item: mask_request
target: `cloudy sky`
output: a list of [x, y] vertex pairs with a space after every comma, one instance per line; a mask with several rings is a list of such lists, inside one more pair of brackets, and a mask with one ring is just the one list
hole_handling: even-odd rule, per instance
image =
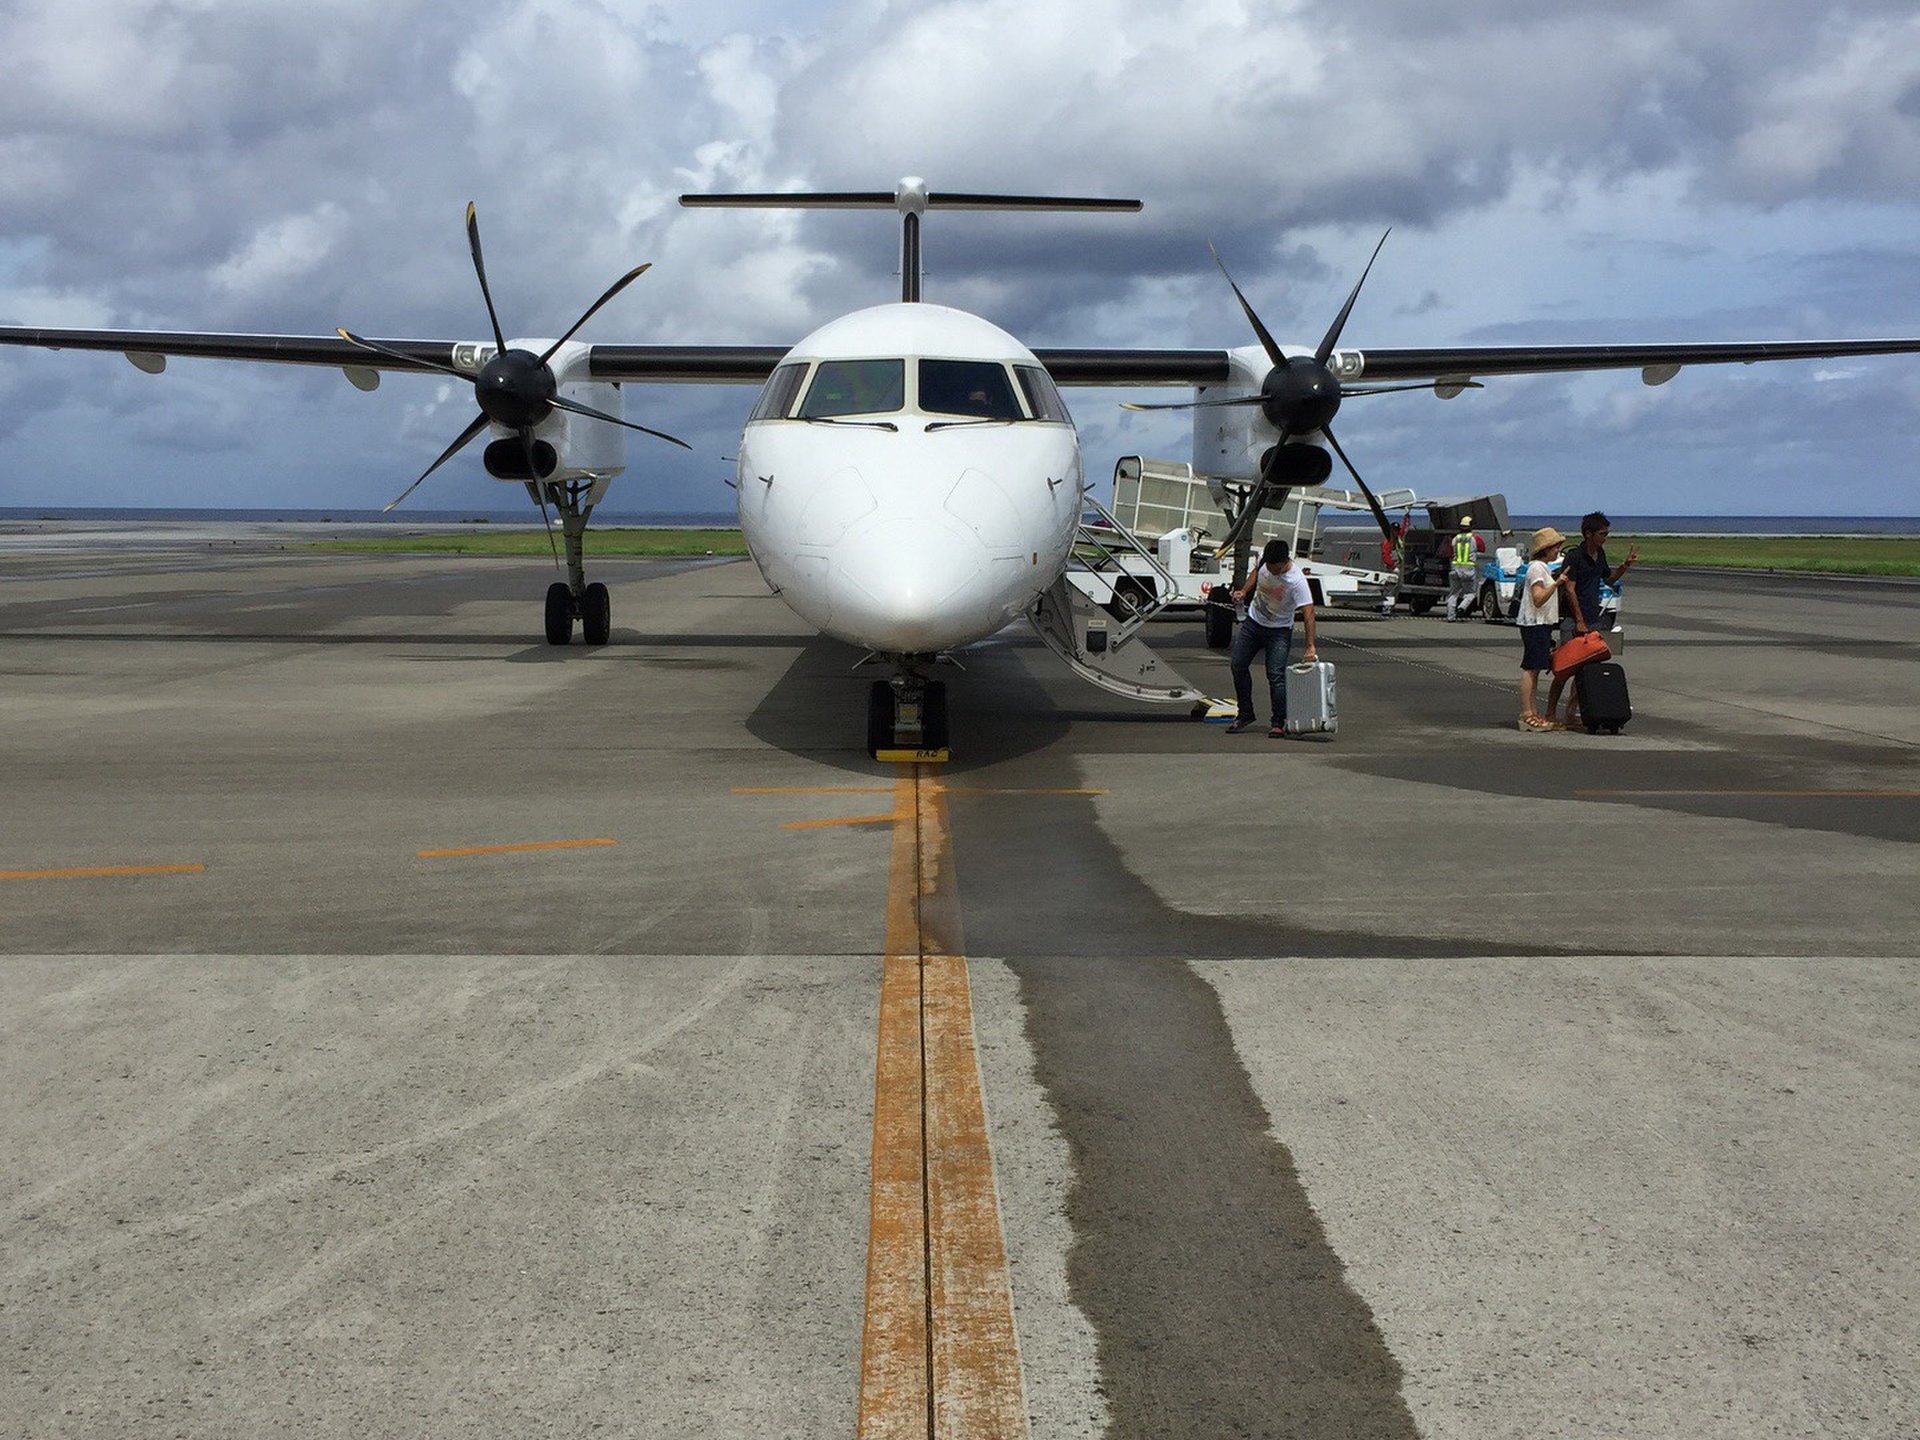
[[[926, 298], [977, 310], [1034, 345], [1240, 345], [1251, 338], [1205, 250], [1211, 238], [1282, 339], [1317, 341], [1383, 228], [1395, 228], [1343, 338], [1353, 346], [1920, 335], [1920, 18], [1910, 0], [1787, 6], [1755, 0], [1612, 0], [1605, 6], [1414, 0], [779, 0], [479, 0], [12, 0], [0, 10], [0, 323], [479, 338], [488, 330], [461, 231], [464, 203], [478, 202], [494, 293], [509, 332], [556, 334], [620, 272], [643, 259], [655, 268], [591, 323], [583, 338], [634, 342], [789, 343], [840, 311], [896, 295], [896, 235], [888, 217], [678, 210], [683, 189], [886, 188], [909, 173], [939, 188], [1138, 196], [1143, 215], [1051, 220], [968, 214], [929, 217]], [[1440, 492], [1497, 487], [1524, 513], [1920, 513], [1920, 358], [1690, 370], [1659, 390], [1624, 375], [1502, 380], [1450, 402], [1417, 393], [1354, 403], [1341, 436], [1372, 482]], [[471, 395], [427, 377], [392, 376], [366, 396], [334, 372], [181, 360], [150, 378], [111, 354], [0, 352], [0, 504], [375, 508], [403, 489], [473, 414]], [[736, 388], [630, 387], [628, 414], [692, 440], [692, 456], [635, 437], [610, 510], [718, 510], [749, 392]], [[1070, 393], [1093, 474], [1127, 453], [1187, 458], [1186, 421], [1121, 412], [1115, 392]], [[476, 445], [415, 494], [423, 509], [507, 509], [525, 496], [483, 476]]]

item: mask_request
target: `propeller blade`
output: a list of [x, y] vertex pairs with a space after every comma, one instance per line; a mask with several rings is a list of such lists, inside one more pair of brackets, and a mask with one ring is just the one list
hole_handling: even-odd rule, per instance
[[1361, 476], [1337, 440], [1330, 428], [1323, 428], [1322, 432], [1365, 496], [1384, 537], [1391, 543], [1395, 537], [1395, 532], [1376, 496]]
[[574, 324], [539, 357], [542, 364], [546, 363], [594, 314], [633, 281], [650, 268], [651, 261], [635, 267], [618, 280], [597, 300], [586, 310]]
[[1325, 365], [1336, 344], [1373, 263], [1391, 232], [1390, 226], [1378, 243], [1361, 276], [1316, 351], [1315, 358], [1319, 364]]
[[1355, 396], [1395, 393], [1419, 390], [1434, 390], [1444, 384], [1465, 389], [1485, 388], [1481, 382], [1469, 380], [1444, 382], [1438, 381], [1421, 382], [1395, 385], [1360, 386], [1343, 388], [1341, 394], [1343, 399]]
[[1151, 403], [1121, 402], [1121, 408], [1133, 411], [1166, 411], [1233, 406], [1250, 406], [1262, 404], [1264, 396], [1240, 396], [1188, 402]]
[[431, 370], [470, 381], [473, 377], [451, 366], [418, 359], [405, 353], [355, 335], [343, 328], [337, 328], [336, 333], [353, 345], [373, 353], [406, 362], [411, 367], [424, 364]]
[[[543, 525], [557, 569], [562, 568], [557, 544], [554, 540], [550, 516], [548, 512], [544, 484], [536, 478], [532, 487], [543, 518]], [[518, 433], [526, 459], [529, 475], [537, 477], [538, 473], [533, 447], [532, 432], [523, 428]]]
[[687, 449], [692, 449], [688, 443], [674, 436], [612, 415], [556, 395], [548, 402], [556, 408], [651, 435]]
[[383, 513], [391, 511], [412, 494], [426, 478], [474, 439], [488, 425], [488, 417], [482, 411], [423, 473], [400, 495], [383, 508]]
[[470, 201], [467, 208], [466, 225], [473, 261], [498, 347], [497, 353], [504, 354], [507, 348], [502, 330], [490, 292], [485, 271], [477, 222], [476, 205]]
[[[1216, 552], [1234, 548], [1245, 533], [1250, 530], [1264, 506], [1271, 489], [1269, 466], [1263, 465], [1260, 475], [1250, 492], [1240, 515], [1230, 527], [1216, 547]], [[1278, 443], [1270, 454], [1276, 457], [1291, 437], [1289, 432], [1282, 429]]]
[[1209, 249], [1238, 300], [1247, 318], [1255, 331], [1272, 366], [1278, 368], [1285, 365], [1285, 356], [1263, 324], [1227, 270], [1217, 250], [1209, 240]]

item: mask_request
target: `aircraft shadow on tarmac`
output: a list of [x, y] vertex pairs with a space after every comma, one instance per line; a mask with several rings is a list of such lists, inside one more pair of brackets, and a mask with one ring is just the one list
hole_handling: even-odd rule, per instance
[[[60, 643], [193, 643], [307, 646], [419, 646], [446, 649], [496, 650], [501, 647], [522, 646], [523, 651], [506, 657], [509, 661], [549, 660], [560, 664], [590, 652], [584, 645], [552, 646], [523, 632], [504, 634], [430, 632], [345, 634], [327, 631], [99, 630], [0, 630], [0, 641]], [[705, 649], [797, 649], [814, 642], [814, 637], [755, 634], [649, 634], [615, 629], [609, 647], [596, 647], [615, 653], [626, 647], [696, 650]], [[491, 653], [472, 656], [477, 662], [496, 663], [503, 657]]]

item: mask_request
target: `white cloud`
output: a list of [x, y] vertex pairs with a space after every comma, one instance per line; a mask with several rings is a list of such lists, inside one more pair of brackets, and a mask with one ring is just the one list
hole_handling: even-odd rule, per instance
[[242, 301], [264, 295], [267, 291], [290, 286], [326, 264], [345, 232], [349, 219], [340, 206], [328, 201], [308, 212], [276, 219], [255, 230], [237, 250], [211, 270], [213, 282], [229, 295]]

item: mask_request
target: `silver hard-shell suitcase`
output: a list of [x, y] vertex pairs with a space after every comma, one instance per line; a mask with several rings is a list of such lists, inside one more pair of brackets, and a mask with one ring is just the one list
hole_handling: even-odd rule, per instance
[[1286, 673], [1287, 718], [1286, 729], [1289, 734], [1335, 733], [1338, 725], [1334, 666], [1331, 662], [1317, 661], [1289, 666]]

